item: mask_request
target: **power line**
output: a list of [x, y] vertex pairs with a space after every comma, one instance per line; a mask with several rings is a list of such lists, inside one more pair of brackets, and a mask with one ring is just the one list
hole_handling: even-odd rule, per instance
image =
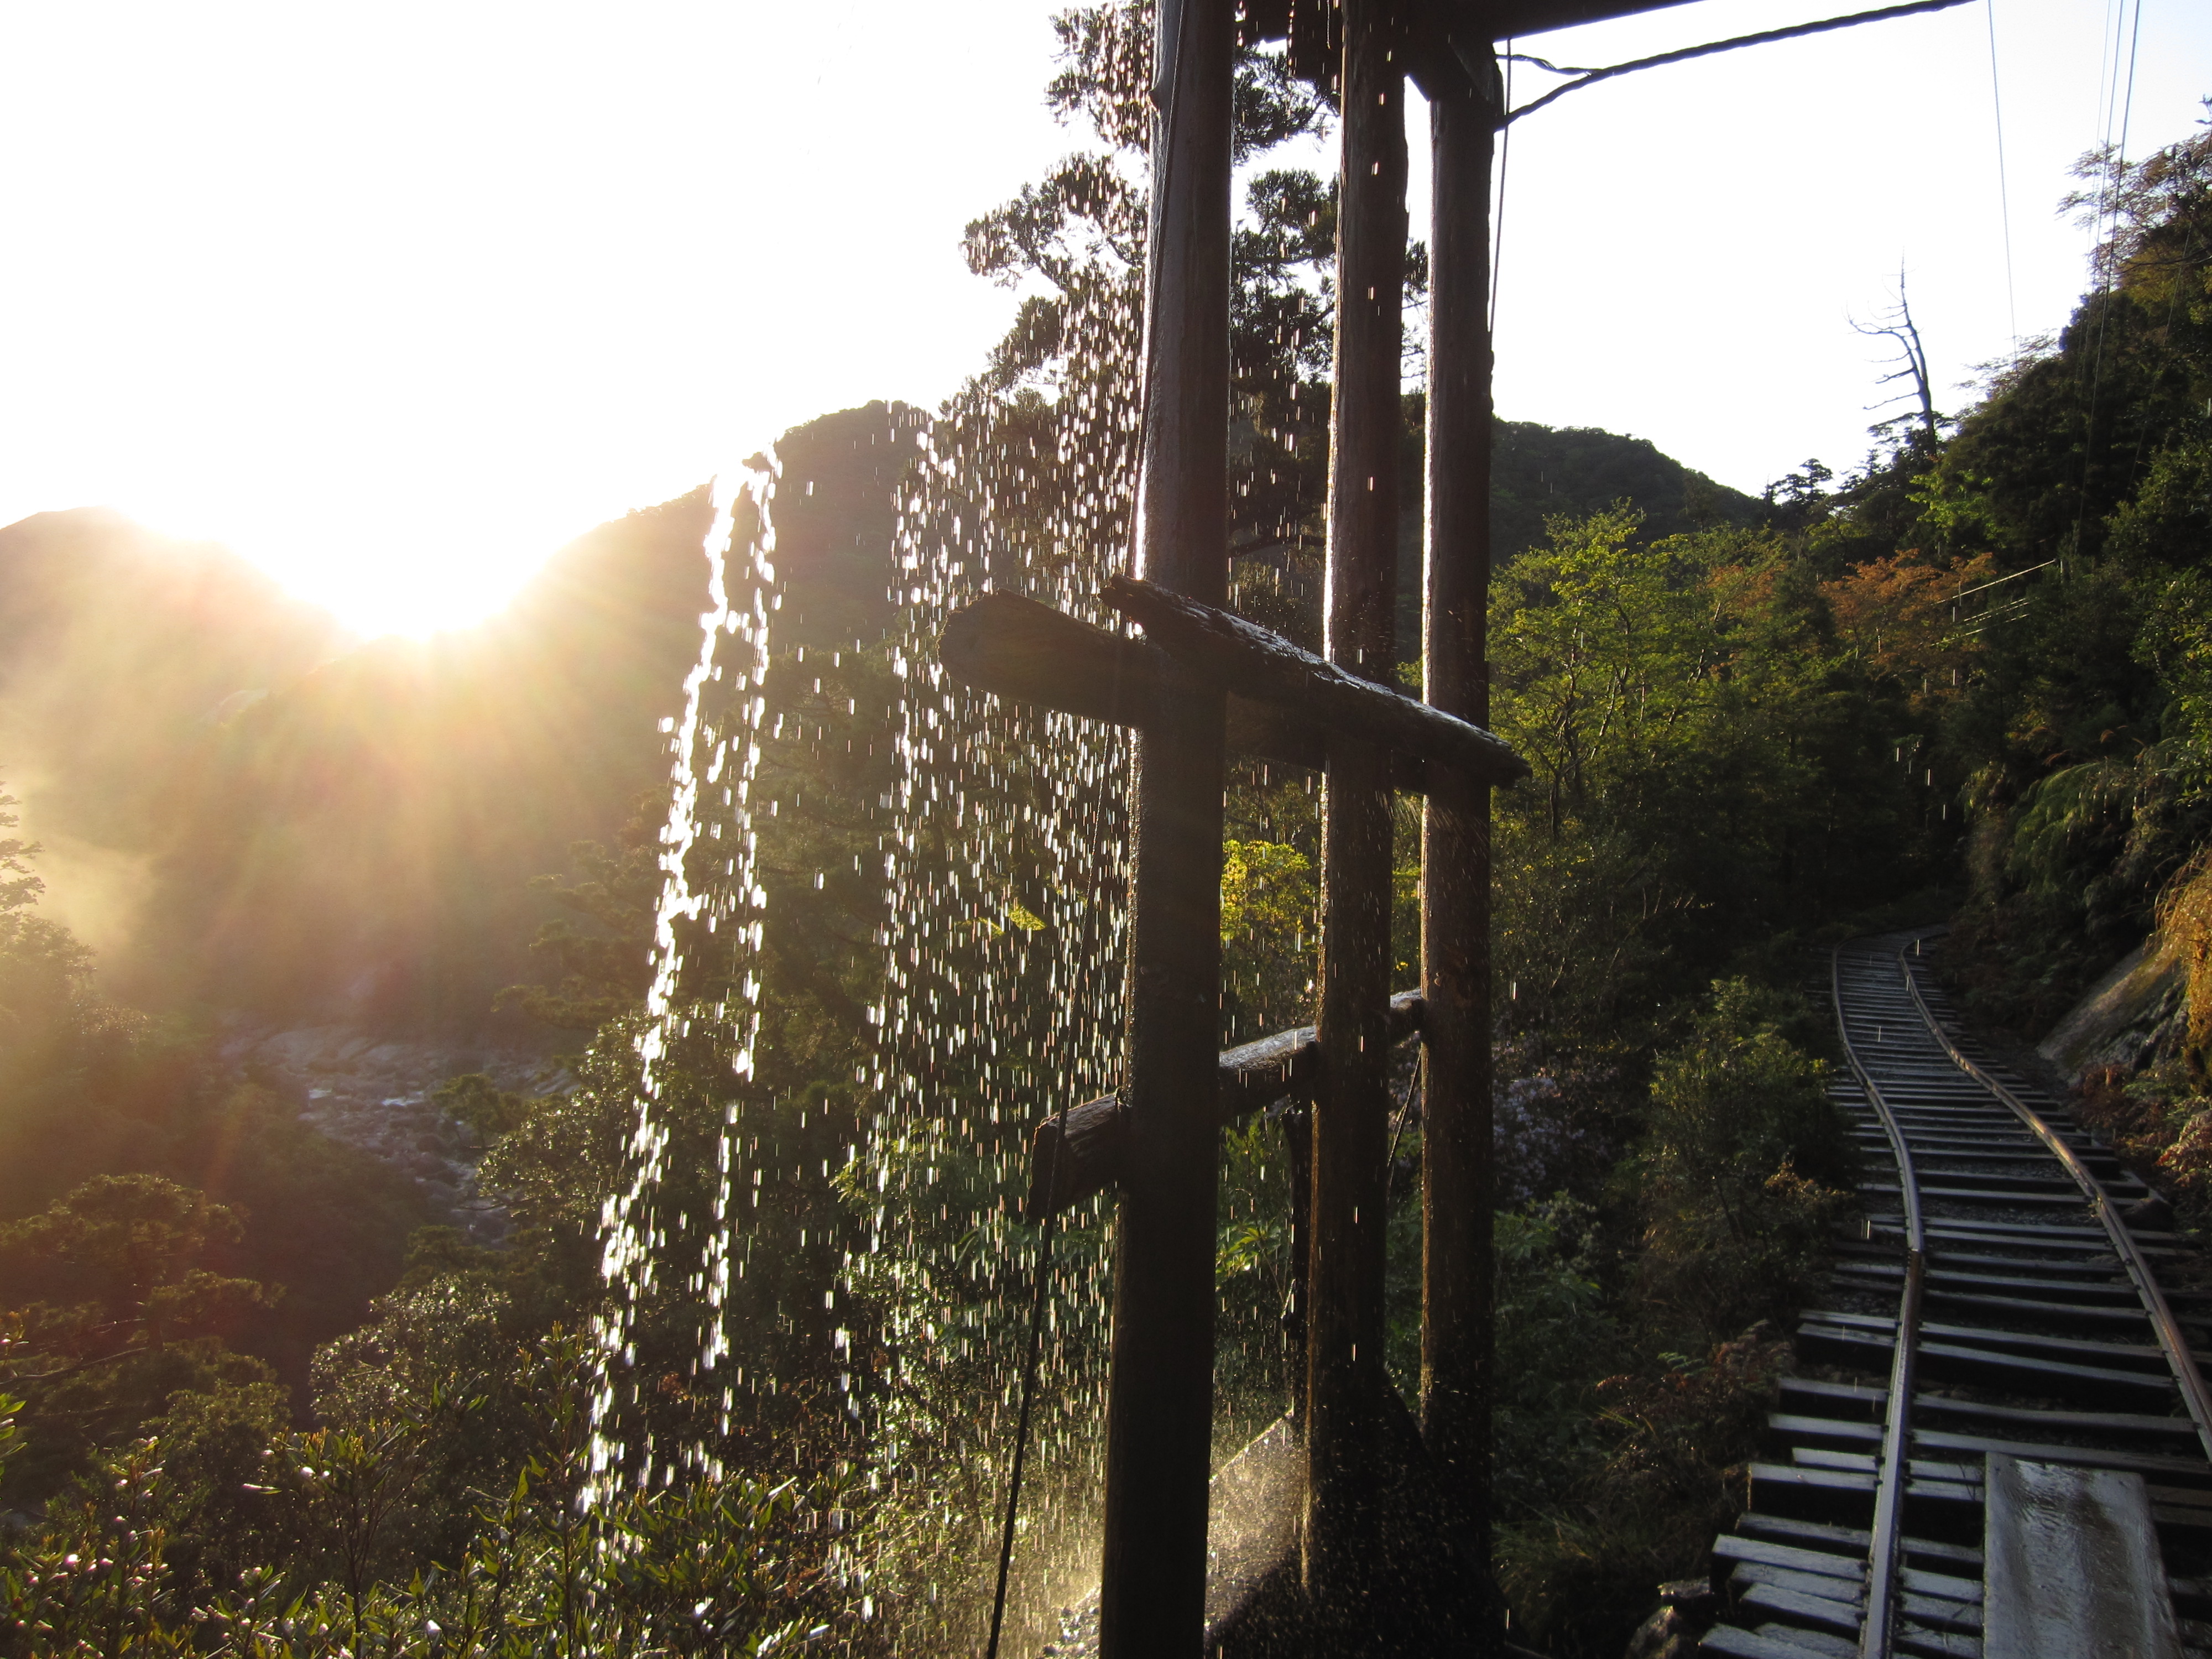
[[[1492, 219], [1492, 269], [1488, 297], [1489, 304], [1488, 329], [1495, 336], [1499, 276], [1502, 266], [1502, 242], [1506, 198], [1506, 178], [1511, 137], [1510, 117], [1504, 117], [1499, 123], [1503, 134], [1499, 146], [1496, 191], [1497, 202]], [[1512, 40], [1508, 38], [1504, 57], [1502, 110], [1510, 111], [1511, 107], [1511, 82], [1515, 58], [1511, 52]]]
[[[2111, 64], [2112, 92], [2106, 106], [2104, 187], [2094, 217], [2092, 256], [2098, 299], [2095, 332], [2092, 349], [2089, 394], [2084, 422], [2073, 551], [2081, 552], [2089, 496], [2090, 471], [2101, 383], [2101, 373], [2112, 307], [2113, 262], [2102, 250], [2116, 233], [2126, 164], [2126, 148], [2138, 55], [2142, 0], [2136, 0], [2133, 26], [2127, 25], [2126, 0], [2118, 0]], [[2120, 91], [2120, 28], [2128, 27], [2124, 97]], [[2121, 125], [2117, 146], [2112, 143], [2111, 121], [2116, 112]]]
[[1985, 15], [1988, 31], [2001, 215], [2008, 293], [2008, 322], [2015, 349], [2019, 340], [2012, 240], [2009, 226], [2009, 206], [1995, 20], [1995, 0], [1985, 0]]
[[2136, 0], [2134, 20], [2128, 50], [2128, 68], [2124, 100], [2122, 106], [2119, 144], [2123, 158], [2126, 152], [2131, 122], [2132, 98], [2138, 59], [2142, 0]]
[[1717, 41], [1586, 71], [1577, 79], [1555, 88], [1519, 110], [1509, 110], [1501, 117], [1501, 126], [1535, 112], [1573, 90], [1627, 73], [1690, 60], [1740, 48], [1790, 40], [1842, 28], [1947, 9], [1966, 3], [1967, 0], [1914, 0], [1911, 3]]

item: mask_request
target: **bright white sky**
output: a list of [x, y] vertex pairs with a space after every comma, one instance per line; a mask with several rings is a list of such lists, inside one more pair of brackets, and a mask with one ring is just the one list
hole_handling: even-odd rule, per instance
[[[962, 267], [958, 232], [1073, 142], [1043, 112], [1052, 0], [970, 0], [952, 9], [876, 1], [672, 0], [631, 4], [0, 3], [0, 525], [39, 510], [105, 502], [163, 531], [225, 540], [360, 629], [424, 632], [495, 610], [556, 544], [599, 521], [681, 492], [801, 419], [878, 396], [933, 404], [978, 364], [1013, 302]], [[1842, 468], [1863, 453], [1878, 351], [1848, 326], [1881, 307], [1900, 259], [1944, 386], [2010, 346], [1986, 10], [1961, 9], [1647, 73], [1571, 96], [1514, 130], [1505, 192], [1498, 402], [1507, 416], [1629, 431], [1747, 490], [1817, 454]], [[2020, 332], [2055, 328], [2082, 287], [2084, 236], [2053, 216], [2070, 161], [2106, 132], [2115, 0], [1984, 0], [1995, 3]], [[2198, 0], [2142, 0], [2130, 153], [2183, 137], [2212, 83], [2212, 9]], [[1706, 0], [1526, 44], [1556, 62], [1604, 63], [1850, 9], [1850, 0]], [[1517, 94], [1550, 78], [1517, 71]]]

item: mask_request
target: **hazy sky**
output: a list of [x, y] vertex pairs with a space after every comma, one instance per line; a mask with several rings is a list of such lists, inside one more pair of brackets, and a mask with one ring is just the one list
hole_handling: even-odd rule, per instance
[[[41, 509], [106, 502], [165, 531], [223, 538], [362, 629], [422, 631], [494, 609], [556, 544], [606, 517], [678, 494], [805, 417], [880, 396], [932, 404], [977, 364], [1013, 303], [961, 265], [959, 229], [1074, 142], [1042, 109], [1053, 8], [1028, 0], [772, 5], [752, 0], [624, 5], [0, 3], [0, 524]], [[2136, 0], [1981, 0], [1957, 10], [1651, 72], [1574, 94], [1514, 129], [1505, 183], [1498, 401], [1508, 416], [1627, 430], [1747, 490], [1816, 453], [1841, 467], [1863, 453], [1879, 351], [1849, 326], [1880, 309], [1901, 260], [1945, 389], [2027, 336], [2058, 325], [2082, 284], [2085, 236], [2054, 215], [2071, 160], [2117, 125]], [[2133, 154], [2186, 134], [2212, 82], [2212, 8], [2197, 0], [2142, 0], [2128, 146]], [[1556, 62], [1595, 64], [1849, 9], [1848, 0], [1701, 0], [1675, 9], [1527, 43]], [[2015, 304], [2008, 305], [1990, 82], [1990, 3], [2001, 74]], [[1518, 70], [1516, 95], [1551, 82]]]

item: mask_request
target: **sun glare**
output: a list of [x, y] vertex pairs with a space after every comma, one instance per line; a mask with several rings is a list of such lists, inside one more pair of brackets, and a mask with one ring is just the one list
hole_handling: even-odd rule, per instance
[[[556, 547], [608, 518], [682, 494], [803, 420], [879, 397], [933, 405], [982, 364], [1016, 302], [964, 269], [960, 228], [1090, 137], [1056, 126], [1038, 95], [1054, 46], [1044, 0], [978, 0], [958, 15], [878, 0], [808, 8], [707, 0], [611, 9], [575, 5], [119, 3], [0, 8], [0, 58], [15, 68], [0, 109], [0, 526], [40, 510], [107, 504], [165, 532], [226, 541], [360, 632], [433, 632], [494, 611]], [[1753, 491], [1812, 453], [1850, 464], [1875, 373], [1848, 320], [1877, 306], [1902, 252], [1947, 384], [2011, 351], [1990, 102], [1948, 90], [1988, 71], [1987, 23], [1969, 9], [1911, 21], [1912, 53], [1875, 29], [1778, 47], [1763, 76], [1729, 57], [1619, 82], [1512, 129], [1499, 291], [1498, 407], [1510, 416], [1635, 433], [1729, 483]], [[2057, 326], [2078, 289], [2083, 240], [2050, 212], [2072, 159], [2096, 140], [2096, 9], [2071, 0], [2005, 0], [2012, 244], [2024, 333]], [[2212, 12], [2170, 5], [2148, 15], [2132, 147], [2166, 142], [2193, 118]], [[1563, 61], [1603, 62], [1777, 21], [1770, 0], [1713, 0], [1550, 38]], [[1686, 195], [1680, 155], [1714, 157], [1695, 191], [1804, 210], [1720, 216]], [[1936, 152], [1955, 159], [1940, 184], [1868, 191], [1865, 179], [1921, 179]], [[1669, 143], [1622, 148], [1620, 134], [1650, 128]]]
[[112, 505], [161, 532], [225, 541], [359, 632], [433, 632], [494, 611], [556, 547], [608, 518], [682, 494], [803, 419], [879, 397], [934, 403], [979, 363], [1014, 302], [965, 271], [959, 227], [1036, 173], [1066, 142], [1036, 96], [1052, 49], [1048, 9], [998, 0], [947, 31], [938, 15], [881, 3], [822, 9], [693, 3], [611, 11], [583, 7], [128, 5], [0, 10], [0, 56], [21, 67], [0, 108], [0, 219], [15, 251], [0, 269], [0, 361], [11, 392], [0, 413], [0, 525], [46, 508]]

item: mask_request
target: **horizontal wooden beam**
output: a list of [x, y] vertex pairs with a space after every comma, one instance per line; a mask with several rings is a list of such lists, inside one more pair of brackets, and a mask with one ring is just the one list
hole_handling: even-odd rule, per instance
[[1133, 728], [1153, 724], [1176, 672], [1171, 659], [1156, 646], [1100, 629], [1035, 600], [1009, 592], [989, 592], [954, 612], [947, 620], [939, 641], [939, 662], [956, 680], [1015, 700]]
[[[1165, 701], [1201, 684], [1156, 644], [1109, 632], [1018, 594], [994, 592], [964, 606], [948, 619], [939, 642], [939, 663], [961, 684], [1018, 701], [1133, 728], [1152, 724]], [[1229, 750], [1316, 771], [1326, 767], [1325, 734], [1295, 713], [1230, 692], [1226, 706], [1226, 741]], [[1425, 793], [1425, 769], [1413, 757], [1397, 756], [1393, 760], [1393, 787], [1415, 793]]]
[[1497, 736], [1423, 702], [1353, 673], [1238, 617], [1137, 579], [1114, 574], [1103, 583], [1104, 601], [1145, 627], [1149, 641], [1165, 649], [1182, 669], [1206, 682], [1290, 713], [1340, 737], [1373, 743], [1431, 764], [1445, 764], [1480, 782], [1507, 784], [1530, 775], [1529, 765]]
[[[1109, 1095], [1048, 1118], [1033, 1130], [1030, 1140], [1030, 1188], [1024, 1218], [1033, 1224], [1042, 1222], [1049, 1209], [1062, 1210], [1116, 1183], [1127, 1146], [1126, 1114], [1118, 1096]], [[1226, 1050], [1219, 1054], [1218, 1111], [1223, 1125], [1288, 1097], [1310, 1096], [1319, 1079], [1321, 1068], [1316, 1028], [1304, 1025]], [[1420, 991], [1398, 993], [1390, 1000], [1388, 1029], [1393, 1044], [1420, 1030], [1424, 1009]], [[1045, 1171], [1053, 1171], [1048, 1194]]]

